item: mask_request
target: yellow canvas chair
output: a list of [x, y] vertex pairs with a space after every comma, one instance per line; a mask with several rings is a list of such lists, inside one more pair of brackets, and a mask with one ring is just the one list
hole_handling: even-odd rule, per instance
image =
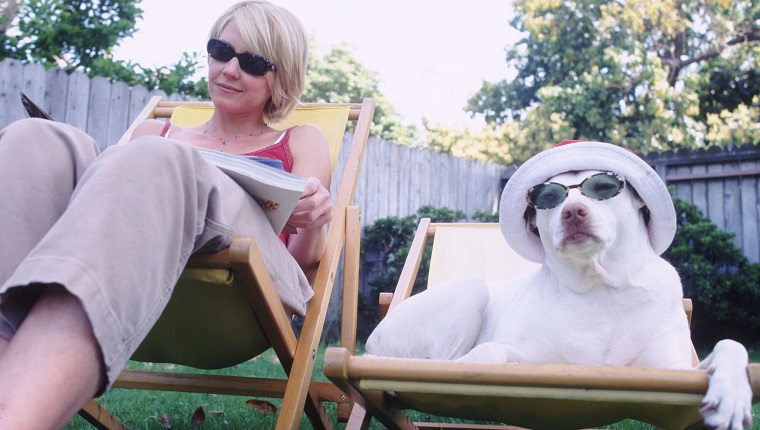
[[[341, 252], [344, 246], [344, 285], [356, 286], [358, 274], [359, 209], [351, 206], [374, 112], [374, 99], [366, 99], [360, 104], [306, 104], [298, 108], [286, 122], [278, 124], [278, 129], [305, 123], [318, 125], [328, 137], [334, 170], [348, 120], [357, 121], [334, 206], [334, 213], [328, 229], [326, 250], [321, 260], [313, 287], [314, 295], [309, 303], [300, 336], [296, 336], [252, 237], [235, 237], [229, 248], [215, 253], [194, 255], [185, 269], [168, 305], [157, 323], [132, 357], [136, 361], [173, 363], [206, 369], [224, 368], [247, 361], [272, 347], [289, 378], [285, 379], [268, 379], [202, 374], [124, 370], [114, 384], [114, 388], [125, 388], [283, 398], [277, 423], [277, 429], [298, 429], [302, 413], [306, 413], [314, 428], [331, 428], [332, 424], [322, 405], [322, 401], [347, 402], [346, 396], [331, 383], [312, 381], [313, 368]], [[202, 123], [210, 117], [213, 107], [208, 102], [167, 102], [155, 96], [133, 123], [119, 143], [127, 141], [138, 123], [151, 118], [170, 118], [173, 123], [191, 125]], [[122, 428], [122, 424], [93, 400], [79, 414], [99, 428]], [[348, 335], [346, 346], [356, 342]]]
[[[371, 415], [390, 429], [491, 428], [515, 428], [488, 424], [448, 424], [412, 422], [403, 411], [409, 409], [434, 415], [488, 423], [494, 422], [523, 427], [546, 429], [570, 429], [600, 426], [631, 418], [669, 429], [686, 428], [700, 420], [698, 411], [708, 383], [706, 372], [699, 370], [672, 370], [592, 366], [466, 363], [447, 361], [402, 359], [356, 356], [348, 348], [327, 348], [323, 373], [356, 402], [346, 429], [367, 428]], [[433, 237], [428, 288], [459, 275], [479, 273], [489, 280], [504, 279], [533, 270], [539, 266], [521, 258], [509, 248], [497, 224], [435, 224], [423, 218], [415, 235], [395, 292], [381, 296], [381, 307], [389, 308], [388, 312], [410, 295], [428, 239]], [[760, 400], [760, 365], [750, 364], [749, 371], [755, 402]], [[691, 302], [685, 299], [684, 305], [690, 319]], [[699, 360], [692, 349], [695, 365]]]

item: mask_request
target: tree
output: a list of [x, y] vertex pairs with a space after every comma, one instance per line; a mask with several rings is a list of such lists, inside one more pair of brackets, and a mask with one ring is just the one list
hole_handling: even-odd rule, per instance
[[178, 94], [186, 97], [207, 100], [209, 96], [207, 78], [203, 77], [194, 82], [191, 78], [199, 69], [201, 58], [199, 53], [191, 53], [184, 52], [180, 60], [171, 65], [153, 68], [148, 68], [130, 62], [116, 61], [109, 55], [101, 58], [95, 59], [90, 70], [90, 76], [105, 76], [111, 80], [124, 82], [131, 86], [142, 86], [146, 88], [162, 90], [167, 94]]
[[17, 5], [17, 0], [3, 0], [2, 4], [2, 8], [0, 8], [0, 32], [4, 34], [12, 22], [16, 15]]
[[[528, 145], [530, 155], [567, 138], [603, 140], [643, 152], [702, 147], [726, 143], [726, 135], [736, 137], [737, 128], [745, 142], [760, 143], [760, 130], [751, 123], [760, 117], [760, 101], [754, 96], [760, 93], [758, 42], [760, 38], [760, 4], [755, 2], [676, 0], [634, 0], [626, 2], [598, 0], [515, 0], [515, 17], [511, 24], [526, 36], [507, 52], [507, 61], [518, 73], [512, 81], [484, 82], [482, 87], [468, 102], [466, 109], [473, 115], [483, 115], [487, 121], [499, 124], [517, 123], [519, 132], [512, 146]], [[560, 137], [546, 130], [562, 131]]]
[[311, 44], [309, 66], [307, 70], [307, 86], [302, 100], [306, 102], [358, 102], [367, 97], [373, 97], [376, 102], [376, 108], [373, 124], [372, 134], [389, 141], [401, 144], [411, 145], [416, 131], [411, 127], [402, 125], [395, 107], [386, 99], [379, 89], [379, 79], [376, 73], [367, 69], [358, 62], [347, 45], [341, 44], [334, 46], [322, 57], [317, 56], [317, 45]]
[[513, 145], [514, 140], [504, 138], [504, 136], [512, 135], [509, 124], [497, 124], [493, 122], [489, 123], [481, 131], [473, 131], [467, 128], [454, 128], [438, 124], [431, 124], [427, 119], [423, 119], [422, 124], [424, 129], [421, 135], [422, 144], [417, 145], [426, 149], [449, 154], [456, 157], [473, 159], [505, 165], [509, 165], [515, 162], [515, 155], [519, 152], [519, 148]]
[[134, 34], [137, 20], [143, 16], [139, 6], [140, 0], [26, 0], [20, 2], [8, 0], [8, 6], [0, 16], [0, 22], [3, 32], [0, 41], [0, 59], [8, 57], [18, 59], [25, 63], [39, 63], [48, 68], [58, 67], [70, 72], [81, 72], [91, 76], [103, 76], [115, 81], [122, 81], [134, 86], [140, 85], [150, 89], [160, 89], [168, 94], [177, 93], [187, 96], [209, 97], [205, 79], [195, 82], [190, 79], [199, 68], [199, 54], [184, 53], [182, 59], [168, 67], [146, 68], [134, 63], [114, 60], [111, 53], [121, 40]]
[[26, 62], [34, 60], [48, 67], [58, 66], [70, 71], [83, 71], [88, 72], [95, 60], [106, 55], [125, 37], [131, 36], [134, 32], [137, 19], [141, 18], [143, 12], [138, 6], [140, 0], [27, 0], [19, 6], [16, 25], [20, 35], [9, 37], [9, 48], [14, 57]]

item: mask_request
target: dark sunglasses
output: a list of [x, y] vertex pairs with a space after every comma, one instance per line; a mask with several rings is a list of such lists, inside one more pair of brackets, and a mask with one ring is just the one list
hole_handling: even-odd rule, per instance
[[585, 196], [598, 200], [604, 200], [609, 199], [621, 193], [625, 186], [625, 180], [621, 175], [611, 172], [605, 172], [592, 175], [584, 180], [579, 184], [567, 186], [557, 183], [549, 182], [537, 185], [531, 188], [528, 192], [526, 197], [529, 205], [536, 209], [551, 209], [561, 204], [566, 198], [570, 190], [576, 188]]
[[215, 60], [225, 63], [230, 61], [232, 58], [237, 57], [241, 69], [247, 73], [256, 76], [263, 76], [269, 71], [276, 71], [276, 66], [266, 58], [260, 55], [247, 52], [241, 53], [237, 53], [231, 45], [219, 39], [211, 38], [207, 44], [207, 51], [209, 56]]

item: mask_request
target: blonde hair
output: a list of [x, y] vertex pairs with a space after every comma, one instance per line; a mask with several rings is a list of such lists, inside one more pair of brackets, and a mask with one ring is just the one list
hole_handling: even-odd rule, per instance
[[240, 31], [243, 40], [249, 52], [264, 56], [276, 65], [277, 70], [268, 72], [266, 76], [272, 94], [264, 109], [264, 115], [268, 122], [275, 123], [285, 119], [296, 107], [304, 90], [309, 52], [308, 38], [301, 22], [292, 12], [263, 0], [246, 0], [233, 5], [216, 20], [209, 33], [209, 38], [219, 38], [225, 26], [234, 19]]

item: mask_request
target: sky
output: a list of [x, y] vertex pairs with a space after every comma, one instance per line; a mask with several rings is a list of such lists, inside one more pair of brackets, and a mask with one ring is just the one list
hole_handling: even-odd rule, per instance
[[[296, 13], [308, 33], [314, 38], [319, 54], [323, 55], [332, 46], [345, 43], [364, 67], [378, 74], [381, 93], [398, 109], [404, 124], [419, 125], [423, 116], [435, 124], [476, 129], [482, 126], [482, 118], [472, 119], [464, 110], [468, 98], [481, 87], [484, 80], [494, 82], [509, 77], [504, 51], [519, 39], [519, 33], [508, 25], [513, 13], [510, 0], [477, 0], [450, 2], [438, 0], [393, 0], [375, 1], [351, 0], [270, 0]], [[125, 39], [114, 52], [116, 58], [152, 67], [165, 66], [176, 63], [184, 52], [204, 52], [208, 31], [217, 16], [238, 0], [142, 0], [143, 18], [137, 25], [137, 31], [132, 38]]]

